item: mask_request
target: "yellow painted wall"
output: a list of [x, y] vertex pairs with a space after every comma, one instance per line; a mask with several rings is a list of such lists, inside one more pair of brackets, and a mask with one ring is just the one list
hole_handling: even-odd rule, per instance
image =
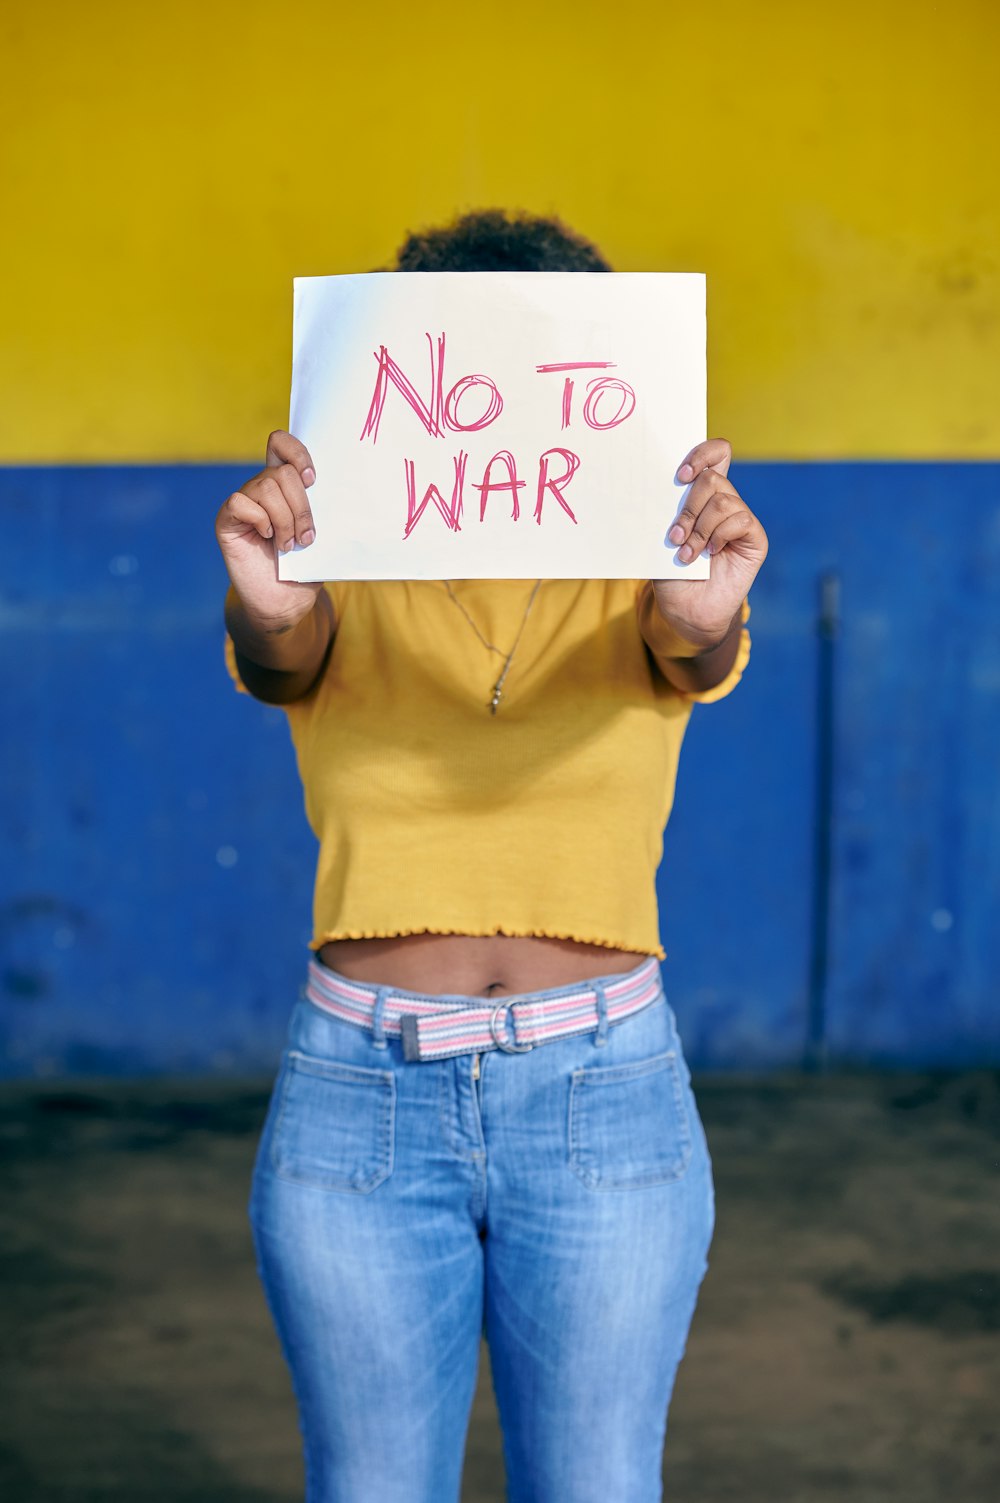
[[772, 3], [614, 0], [509, 0], [491, 7], [395, 0], [175, 1], [155, 8], [138, 0], [7, 0], [1, 19], [0, 190], [4, 303], [0, 376], [0, 461], [201, 460], [255, 457], [269, 428], [286, 420], [293, 275], [362, 270], [387, 262], [404, 231], [491, 203], [557, 213], [597, 240], [619, 269], [703, 269], [709, 274], [711, 426], [746, 456], [979, 456], [1000, 454], [999, 95], [1000, 7], [995, 0], [822, 0]]

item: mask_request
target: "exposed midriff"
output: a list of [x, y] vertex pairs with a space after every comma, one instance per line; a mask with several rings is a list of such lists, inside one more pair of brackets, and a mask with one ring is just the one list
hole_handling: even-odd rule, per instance
[[648, 957], [640, 953], [542, 936], [481, 936], [422, 934], [372, 939], [327, 941], [317, 953], [325, 965], [358, 982], [397, 987], [427, 994], [457, 993], [472, 996], [496, 996], [544, 990], [629, 970]]

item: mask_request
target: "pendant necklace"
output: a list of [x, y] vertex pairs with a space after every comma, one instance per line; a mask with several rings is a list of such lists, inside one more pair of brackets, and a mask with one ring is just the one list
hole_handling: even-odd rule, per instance
[[441, 581], [450, 598], [461, 612], [483, 645], [490, 651], [504, 659], [503, 666], [493, 689], [489, 709], [492, 714], [496, 714], [502, 695], [504, 684], [516, 651], [522, 636], [542, 581], [537, 579], [530, 596], [513, 645], [506, 655], [494, 644], [486, 639], [471, 615], [455, 594], [449, 581]]

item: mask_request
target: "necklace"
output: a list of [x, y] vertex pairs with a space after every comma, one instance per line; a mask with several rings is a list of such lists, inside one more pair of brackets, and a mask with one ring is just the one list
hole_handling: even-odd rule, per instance
[[469, 612], [453, 591], [449, 581], [441, 581], [450, 598], [463, 615], [482, 644], [490, 651], [505, 659], [499, 676], [493, 688], [489, 709], [492, 714], [496, 714], [503, 691], [503, 687], [516, 651], [522, 636], [542, 581], [537, 579], [530, 596], [513, 645], [506, 657], [499, 647], [487, 640]]

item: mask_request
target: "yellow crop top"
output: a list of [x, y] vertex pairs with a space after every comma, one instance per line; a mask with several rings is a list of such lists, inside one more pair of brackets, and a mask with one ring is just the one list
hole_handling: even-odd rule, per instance
[[[744, 626], [736, 665], [721, 684], [701, 694], [678, 693], [659, 672], [638, 628], [637, 607], [643, 582], [632, 580], [544, 580], [524, 627], [495, 716], [489, 709], [492, 688], [524, 618], [533, 581], [454, 581], [451, 588], [484, 638], [502, 651], [491, 653], [440, 581], [329, 583], [338, 625], [326, 668], [310, 694], [286, 707], [309, 819], [320, 846], [314, 893], [313, 950], [332, 939], [396, 936], [422, 932], [567, 938], [662, 957], [654, 880], [672, 802], [680, 748], [693, 701], [717, 701], [739, 682], [751, 645]], [[232, 641], [226, 636], [227, 665], [241, 690]]]

